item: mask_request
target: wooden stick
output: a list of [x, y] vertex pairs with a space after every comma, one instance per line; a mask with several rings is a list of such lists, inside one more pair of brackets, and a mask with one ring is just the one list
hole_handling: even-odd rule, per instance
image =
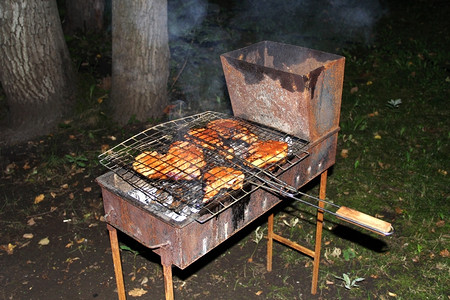
[[162, 264], [163, 268], [164, 279], [165, 295], [166, 300], [173, 300], [174, 298], [173, 290], [172, 271], [172, 267], [173, 266], [169, 265]]
[[[381, 235], [385, 235], [382, 233], [389, 233], [392, 229], [392, 225], [389, 223], [377, 218], [371, 216], [350, 208], [343, 206], [336, 211], [336, 215], [338, 218], [356, 225], [370, 230], [370, 228], [377, 229], [372, 231]], [[362, 227], [366, 225], [368, 227]], [[382, 232], [375, 231], [377, 230]]]
[[[315, 242], [314, 259], [313, 264], [313, 268], [312, 283], [311, 292], [314, 296], [317, 292], [318, 278], [320, 259], [321, 243], [322, 236], [323, 220], [323, 211], [319, 209], [317, 212], [316, 235]], [[319, 198], [323, 200], [325, 199], [326, 195], [327, 171], [327, 170], [321, 174], [320, 183], [320, 187]], [[323, 208], [325, 204], [320, 201], [319, 203], [319, 207]]]
[[108, 224], [107, 227], [109, 231], [110, 241], [111, 247], [114, 266], [116, 280], [118, 296], [119, 300], [126, 300], [125, 288], [124, 285], [122, 268], [121, 264], [121, 260], [118, 241], [117, 234], [117, 230], [112, 226]]

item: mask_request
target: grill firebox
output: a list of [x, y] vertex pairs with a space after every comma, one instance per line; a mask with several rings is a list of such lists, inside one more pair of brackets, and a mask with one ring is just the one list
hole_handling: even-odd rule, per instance
[[[344, 69], [344, 57], [300, 47], [265, 41], [221, 55], [221, 59], [231, 101], [234, 116], [263, 126], [267, 126], [305, 143], [304, 150], [295, 153], [293, 161], [287, 160], [287, 166], [279, 164], [273, 173], [257, 173], [256, 180], [251, 180], [249, 189], [245, 189], [243, 195], [231, 201], [220, 203], [221, 209], [212, 210], [207, 217], [188, 217], [181, 222], [174, 222], [165, 212], [139, 203], [132, 193], [135, 186], [128, 178], [135, 178], [130, 170], [124, 170], [127, 163], [107, 166], [113, 171], [100, 176], [97, 180], [102, 189], [103, 200], [110, 236], [119, 295], [119, 299], [125, 299], [120, 257], [117, 241], [117, 229], [132, 237], [161, 256], [165, 281], [166, 299], [173, 299], [173, 293], [171, 269], [172, 265], [184, 269], [250, 223], [276, 206], [284, 198], [260, 188], [267, 184], [261, 177], [274, 176], [290, 187], [298, 189], [321, 174], [320, 199], [325, 199], [327, 170], [335, 163], [336, 149]], [[275, 234], [273, 230], [273, 214], [269, 215], [268, 252], [268, 271], [272, 269], [272, 241], [276, 240], [314, 258], [312, 293], [316, 293], [320, 252], [323, 212], [324, 202], [318, 202], [316, 245], [314, 250], [310, 250]], [[137, 145], [132, 137], [129, 144]], [[136, 143], [140, 146], [142, 140], [138, 138]], [[148, 142], [154, 141], [155, 137], [149, 137]]]

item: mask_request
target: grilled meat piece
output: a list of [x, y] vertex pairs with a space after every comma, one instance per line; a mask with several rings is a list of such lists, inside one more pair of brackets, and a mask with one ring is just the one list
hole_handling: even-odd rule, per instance
[[243, 183], [245, 175], [240, 171], [228, 167], [220, 166], [213, 168], [204, 174], [204, 179], [206, 183], [205, 194], [203, 199], [203, 203], [207, 202], [217, 195], [221, 189], [226, 189], [230, 188], [234, 190], [237, 190], [243, 187]]
[[211, 129], [217, 132], [218, 134], [226, 139], [240, 140], [244, 141], [250, 144], [258, 140], [258, 137], [247, 128], [241, 124], [238, 120], [230, 119], [219, 119], [211, 121], [207, 124], [207, 128]]
[[148, 151], [144, 152], [136, 157], [133, 166], [134, 170], [149, 178], [154, 179], [192, 180], [199, 178], [201, 174], [200, 169], [204, 167], [206, 164], [202, 150], [194, 144], [187, 141], [175, 141], [170, 147], [167, 154], [161, 154], [155, 151], [152, 152]]
[[[193, 142], [202, 147], [213, 150], [218, 150], [220, 154], [224, 156], [229, 159], [233, 158], [233, 154], [234, 150], [226, 145], [225, 145], [223, 141], [217, 132], [211, 129], [207, 128], [199, 128], [195, 129], [192, 129], [188, 131], [187, 135], [184, 135], [186, 139]], [[226, 151], [222, 151], [223, 148]]]
[[265, 141], [258, 141], [250, 145], [248, 151], [248, 155], [245, 160], [255, 166], [262, 168], [270, 164], [278, 162], [282, 160], [287, 156], [288, 152], [288, 145], [286, 142], [271, 140]]

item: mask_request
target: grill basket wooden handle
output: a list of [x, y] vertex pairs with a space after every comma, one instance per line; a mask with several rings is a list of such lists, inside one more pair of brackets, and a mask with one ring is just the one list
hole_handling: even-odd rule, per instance
[[371, 216], [350, 208], [342, 206], [336, 211], [336, 216], [340, 219], [349, 222], [358, 226], [363, 227], [376, 233], [382, 235], [387, 235], [393, 232], [393, 228], [391, 224], [377, 218]]

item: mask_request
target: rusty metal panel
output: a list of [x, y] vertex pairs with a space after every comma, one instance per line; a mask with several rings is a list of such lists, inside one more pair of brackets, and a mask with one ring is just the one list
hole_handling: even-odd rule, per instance
[[264, 41], [250, 46], [220, 55], [234, 115], [240, 117], [263, 124], [300, 137], [312, 141], [338, 128], [343, 81], [345, 57], [306, 48], [267, 41]]
[[106, 217], [106, 222], [151, 249], [156, 245], [165, 245], [153, 250], [167, 263], [173, 264], [182, 269], [188, 266], [240, 230], [274, 206], [281, 200], [277, 198], [263, 199], [253, 197], [242, 200], [224, 212], [202, 224], [192, 220], [179, 227], [170, 224], [151, 212], [137, 206], [129, 196], [123, 192], [124, 181], [110, 172], [97, 178], [97, 181], [101, 187]]

